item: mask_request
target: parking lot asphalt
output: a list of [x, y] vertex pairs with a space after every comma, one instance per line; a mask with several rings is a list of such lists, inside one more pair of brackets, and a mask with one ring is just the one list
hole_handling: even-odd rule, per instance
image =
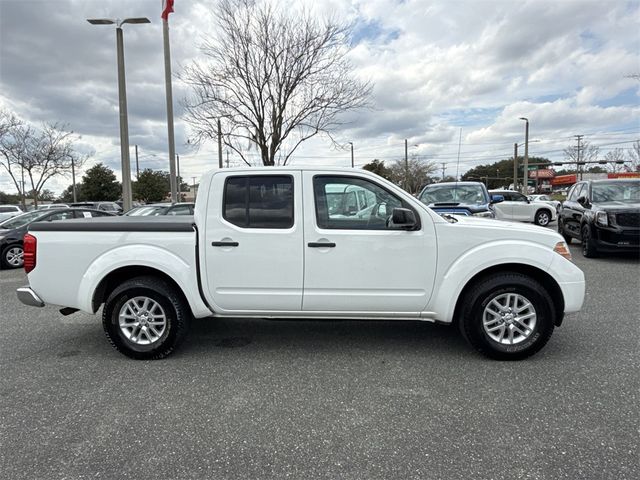
[[571, 248], [576, 263], [586, 272], [587, 294], [583, 312], [568, 317], [539, 355], [521, 362], [493, 362], [474, 353], [453, 328], [418, 322], [196, 320], [184, 345], [167, 360], [147, 362], [129, 360], [112, 349], [104, 338], [99, 317], [77, 313], [63, 318], [53, 306], [37, 310], [18, 303], [14, 290], [27, 282], [23, 271], [1, 270], [0, 278], [0, 479], [221, 479], [225, 478], [464, 479], [640, 479], [640, 263], [637, 257], [617, 256], [584, 260], [576, 243]]

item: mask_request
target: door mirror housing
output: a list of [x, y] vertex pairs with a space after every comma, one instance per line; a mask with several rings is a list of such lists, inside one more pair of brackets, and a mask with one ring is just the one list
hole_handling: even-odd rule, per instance
[[504, 201], [504, 196], [502, 195], [494, 194], [489, 196], [491, 200], [490, 203], [492, 204], [499, 203]]
[[579, 196], [576, 201], [583, 207], [586, 208], [590, 208], [590, 203], [587, 197], [583, 196]]
[[405, 230], [414, 230], [418, 225], [415, 214], [412, 210], [405, 208], [394, 208], [392, 214], [391, 222], [391, 226], [394, 227]]

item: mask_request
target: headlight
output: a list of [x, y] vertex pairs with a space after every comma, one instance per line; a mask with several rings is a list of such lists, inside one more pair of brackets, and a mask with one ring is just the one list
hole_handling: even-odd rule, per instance
[[567, 245], [566, 242], [562, 241], [563, 242], [558, 242], [555, 246], [553, 250], [568, 260], [571, 260], [572, 258], [571, 254]]
[[472, 217], [473, 216], [475, 216], [489, 218], [494, 218], [494, 216], [493, 212], [489, 211], [484, 211], [486, 212], [481, 212], [473, 213]]
[[597, 212], [596, 213], [596, 223], [599, 225], [604, 226], [608, 226], [608, 221], [607, 212], [599, 211]]

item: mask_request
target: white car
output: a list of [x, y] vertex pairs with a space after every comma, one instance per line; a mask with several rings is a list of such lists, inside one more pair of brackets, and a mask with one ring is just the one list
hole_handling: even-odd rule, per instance
[[0, 223], [8, 219], [21, 214], [24, 213], [18, 206], [12, 205], [0, 205]]
[[531, 202], [543, 202], [553, 206], [556, 210], [556, 212], [559, 212], [561, 204], [561, 202], [556, 200], [553, 200], [549, 195], [541, 194], [537, 194], [535, 195], [531, 195], [528, 197]]
[[504, 201], [494, 205], [497, 219], [506, 220], [510, 220], [534, 223], [541, 226], [546, 226], [557, 218], [557, 210], [549, 204], [541, 202], [531, 202], [528, 197], [518, 192], [506, 190], [492, 190], [488, 193], [492, 195], [498, 195], [503, 197]]
[[[94, 314], [102, 307], [103, 328], [113, 346], [127, 356], [139, 359], [157, 359], [169, 355], [184, 338], [191, 317], [317, 319], [384, 319], [426, 321], [457, 325], [473, 347], [492, 358], [514, 360], [528, 357], [542, 348], [566, 314], [580, 310], [585, 295], [584, 273], [570, 261], [571, 255], [562, 236], [550, 229], [473, 217], [441, 216], [394, 184], [365, 170], [299, 167], [214, 170], [203, 177], [193, 216], [119, 217], [34, 223], [24, 238], [24, 265], [30, 285], [18, 289], [18, 298], [28, 306], [61, 305], [64, 316], [78, 310]], [[335, 193], [362, 192], [367, 205], [358, 216]]]

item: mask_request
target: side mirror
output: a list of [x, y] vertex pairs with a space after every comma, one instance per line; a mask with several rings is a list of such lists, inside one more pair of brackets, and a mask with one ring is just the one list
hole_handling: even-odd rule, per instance
[[393, 210], [391, 222], [392, 222], [392, 226], [397, 227], [404, 230], [412, 230], [417, 226], [417, 222], [415, 214], [412, 210], [404, 208], [394, 208]]
[[496, 194], [494, 195], [490, 195], [491, 199], [490, 203], [492, 204], [499, 203], [504, 201], [504, 196]]
[[584, 196], [579, 196], [576, 201], [583, 207], [586, 208], [590, 208], [590, 204], [588, 199]]

